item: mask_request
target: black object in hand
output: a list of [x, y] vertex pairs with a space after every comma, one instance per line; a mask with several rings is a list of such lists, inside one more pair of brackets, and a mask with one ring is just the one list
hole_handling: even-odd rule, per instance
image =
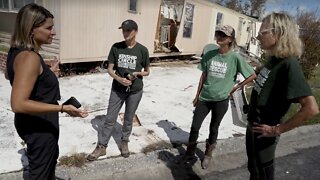
[[135, 77], [132, 73], [125, 73], [126, 80], [127, 79], [131, 81], [135, 80], [136, 79], [136, 75]]
[[249, 110], [250, 106], [249, 108], [249, 105], [243, 105], [243, 112], [244, 114], [248, 114]]
[[70, 97], [68, 100], [63, 103], [63, 105], [72, 105], [77, 108], [80, 108], [81, 106], [80, 102], [74, 97]]

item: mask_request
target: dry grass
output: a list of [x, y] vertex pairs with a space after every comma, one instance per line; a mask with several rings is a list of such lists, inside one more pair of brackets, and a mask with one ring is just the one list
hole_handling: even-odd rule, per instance
[[78, 154], [73, 154], [70, 156], [62, 156], [59, 160], [59, 165], [64, 165], [70, 167], [72, 166], [77, 167], [81, 167], [85, 164], [86, 160], [86, 156], [85, 153], [76, 153]]
[[145, 147], [141, 150], [142, 153], [147, 154], [149, 152], [150, 152], [163, 149], [168, 149], [172, 148], [172, 145], [169, 143], [165, 141], [159, 141], [159, 142], [151, 144]]
[[9, 46], [8, 45], [0, 44], [0, 51], [4, 52], [8, 52], [9, 50]]
[[26, 145], [25, 141], [21, 141], [20, 143], [24, 148]]

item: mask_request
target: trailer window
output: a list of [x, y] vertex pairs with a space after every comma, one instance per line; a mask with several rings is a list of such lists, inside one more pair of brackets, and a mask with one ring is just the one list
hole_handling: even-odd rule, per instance
[[24, 6], [24, 5], [32, 3], [35, 3], [35, 0], [12, 0], [12, 9], [17, 10], [18, 10]]
[[9, 4], [8, 0], [0, 0], [0, 9], [9, 9]]
[[129, 0], [129, 10], [128, 11], [133, 13], [137, 13], [137, 0]]
[[195, 6], [194, 4], [186, 3], [185, 10], [185, 15], [183, 29], [183, 37], [186, 38], [190, 38], [192, 37], [193, 23], [194, 10]]
[[25, 5], [32, 3], [36, 3], [40, 5], [43, 5], [43, 0], [0, 0], [0, 11], [11, 12], [17, 12]]
[[217, 13], [216, 22], [216, 28], [217, 28], [221, 26], [222, 26], [223, 16], [223, 14], [219, 12]]

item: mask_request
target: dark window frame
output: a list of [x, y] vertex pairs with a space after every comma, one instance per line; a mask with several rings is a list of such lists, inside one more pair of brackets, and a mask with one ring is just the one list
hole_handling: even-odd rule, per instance
[[0, 0], [0, 11], [3, 12], [16, 12], [16, 13], [25, 5], [31, 3], [36, 3], [42, 5], [43, 5], [43, 1], [41, 0]]
[[139, 0], [129, 0], [128, 3], [128, 12], [135, 13], [137, 13], [138, 9], [137, 7], [138, 1]]

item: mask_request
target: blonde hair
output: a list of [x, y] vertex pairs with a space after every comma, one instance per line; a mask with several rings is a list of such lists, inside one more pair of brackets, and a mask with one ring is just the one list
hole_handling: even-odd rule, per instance
[[296, 22], [291, 16], [286, 13], [282, 12], [278, 13], [273, 12], [265, 17], [262, 21], [262, 23], [270, 24], [272, 28], [274, 28], [273, 32], [277, 39], [275, 46], [271, 49], [267, 51], [267, 54], [280, 58], [283, 58], [291, 56], [299, 57], [302, 55], [303, 51], [303, 45], [301, 40], [299, 36], [299, 27]]
[[41, 6], [32, 3], [32, 4], [25, 5], [25, 6], [21, 8], [17, 15], [16, 21], [15, 23], [14, 32], [11, 39], [11, 46], [14, 47], [23, 47], [31, 49], [35, 48], [38, 49], [40, 48], [39, 45], [33, 38], [32, 32], [34, 28], [41, 26], [46, 20], [48, 18], [54, 18], [54, 17], [48, 10]]

